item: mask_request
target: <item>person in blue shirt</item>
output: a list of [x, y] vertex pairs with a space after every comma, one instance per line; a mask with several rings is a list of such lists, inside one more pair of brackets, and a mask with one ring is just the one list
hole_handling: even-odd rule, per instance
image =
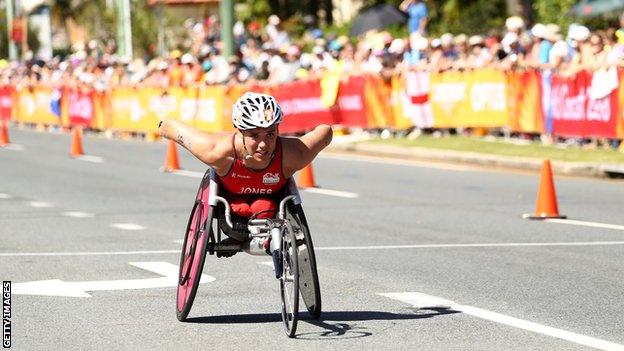
[[426, 4], [421, 0], [404, 0], [400, 5], [400, 9], [408, 14], [408, 30], [410, 34], [417, 33], [424, 37], [425, 34], [425, 29], [427, 24], [428, 18], [428, 12]]

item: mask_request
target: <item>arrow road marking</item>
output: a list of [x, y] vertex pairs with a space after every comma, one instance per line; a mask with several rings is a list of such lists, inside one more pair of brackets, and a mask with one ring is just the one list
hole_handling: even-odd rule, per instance
[[497, 313], [479, 308], [465, 305], [461, 305], [449, 300], [438, 297], [416, 292], [403, 292], [401, 293], [383, 293], [379, 295], [410, 304], [416, 308], [447, 308], [480, 318], [533, 332], [550, 336], [593, 348], [604, 350], [613, 350], [624, 351], [624, 345], [619, 344], [563, 330]]
[[[13, 294], [24, 295], [56, 296], [79, 297], [92, 297], [87, 291], [121, 290], [172, 287], [177, 286], [179, 266], [166, 262], [129, 262], [133, 266], [159, 274], [164, 277], [155, 278], [124, 280], [93, 281], [79, 282], [66, 282], [58, 279], [48, 280], [44, 280], [13, 284], [12, 290]], [[216, 278], [208, 275], [202, 274], [200, 283], [214, 282]]]

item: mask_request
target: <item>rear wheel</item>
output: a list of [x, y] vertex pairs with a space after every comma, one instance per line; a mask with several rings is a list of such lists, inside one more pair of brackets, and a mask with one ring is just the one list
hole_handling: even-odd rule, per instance
[[321, 312], [321, 294], [314, 248], [308, 225], [301, 205], [295, 205], [290, 207], [288, 212], [289, 218], [297, 234], [299, 258], [299, 288], [304, 302], [312, 318], [316, 319], [320, 318]]
[[206, 255], [208, 240], [212, 226], [212, 218], [213, 208], [206, 205], [203, 201], [199, 200], [194, 205], [188, 222], [180, 260], [179, 277], [177, 292], [176, 310], [178, 320], [182, 321], [186, 320], [192, 306], [200, 281]]
[[298, 253], [295, 234], [291, 230], [285, 229], [282, 238], [282, 248], [281, 252], [282, 268], [282, 273], [279, 279], [280, 283], [280, 294], [282, 305], [282, 318], [285, 332], [291, 339], [295, 336], [298, 319], [299, 295], [299, 282]]

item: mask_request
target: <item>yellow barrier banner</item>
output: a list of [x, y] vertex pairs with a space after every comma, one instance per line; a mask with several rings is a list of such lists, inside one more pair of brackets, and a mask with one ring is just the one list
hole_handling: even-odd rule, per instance
[[444, 73], [432, 73], [430, 76], [430, 100], [434, 116], [434, 127], [439, 128], [449, 128], [463, 126], [463, 122], [466, 118], [468, 105], [468, 81], [465, 73], [459, 72], [446, 72]]
[[50, 87], [34, 87], [32, 88], [24, 88], [17, 92], [17, 121], [24, 123], [29, 123], [51, 125], [57, 125], [61, 122], [60, 117], [56, 115], [52, 112], [51, 105], [52, 100], [55, 93], [54, 89]]
[[151, 116], [147, 108], [151, 96], [159, 97], [160, 93], [160, 89], [156, 88], [145, 88], [120, 87], [112, 89], [111, 95], [111, 109], [112, 119], [109, 128], [116, 130], [144, 132], [151, 132], [155, 131], [155, 126], [159, 120]]
[[207, 87], [202, 87], [198, 92], [196, 107], [197, 111], [196, 110], [193, 126], [207, 132], [219, 132], [232, 130], [233, 128], [230, 117], [224, 114], [225, 88], [221, 86], [211, 86]]
[[509, 117], [507, 107], [505, 75], [501, 72], [491, 69], [485, 69], [468, 72], [447, 72], [436, 74], [431, 74], [431, 91], [430, 96], [434, 117], [434, 127], [441, 128], [472, 127], [501, 127], [507, 125]]

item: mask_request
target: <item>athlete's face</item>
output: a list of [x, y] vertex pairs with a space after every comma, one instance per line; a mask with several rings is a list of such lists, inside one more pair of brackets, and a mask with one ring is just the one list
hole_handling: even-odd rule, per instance
[[267, 128], [258, 128], [242, 131], [243, 138], [247, 153], [253, 157], [256, 161], [265, 161], [271, 157], [275, 149], [278, 133], [277, 125]]

